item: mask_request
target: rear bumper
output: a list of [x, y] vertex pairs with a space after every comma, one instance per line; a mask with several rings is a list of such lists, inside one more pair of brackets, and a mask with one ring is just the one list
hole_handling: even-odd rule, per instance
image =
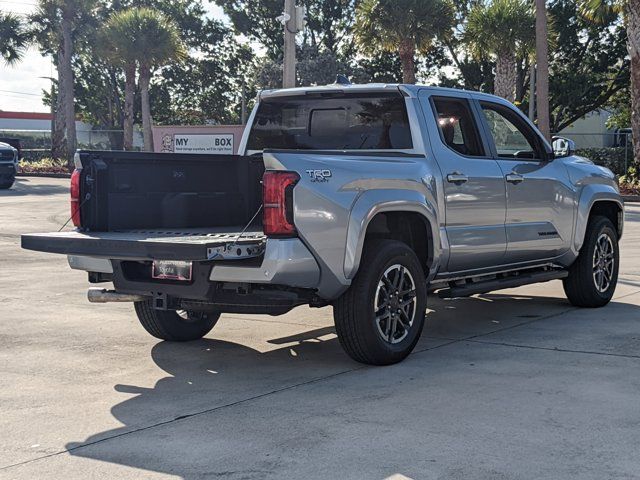
[[318, 286], [320, 278], [320, 269], [314, 257], [300, 239], [296, 238], [289, 239], [269, 239], [266, 244], [265, 252], [262, 262], [259, 266], [243, 266], [241, 262], [214, 263], [210, 276], [210, 281], [225, 282], [243, 282], [261, 284], [276, 284], [302, 288], [314, 288]]
[[[290, 239], [268, 239], [261, 263], [241, 261], [207, 262], [212, 266], [208, 278], [210, 282], [219, 282], [284, 285], [292, 287], [313, 289], [319, 284], [320, 276], [320, 269], [315, 259], [299, 238]], [[110, 274], [114, 274], [114, 266], [119, 264], [118, 260], [79, 255], [68, 255], [69, 266], [73, 269]]]
[[[166, 295], [179, 299], [188, 299], [206, 302], [220, 295], [220, 290], [231, 288], [255, 290], [263, 293], [267, 290], [297, 292], [302, 299], [307, 299], [309, 294], [325, 298], [319, 288], [321, 276], [320, 265], [300, 238], [274, 239], [264, 237], [263, 232], [246, 233], [239, 239], [234, 235], [226, 234], [190, 235], [184, 231], [181, 237], [176, 237], [176, 232], [71, 232], [22, 235], [22, 248], [46, 252], [67, 254], [70, 268], [101, 274], [89, 280], [106, 281], [112, 279], [117, 292], [152, 296], [157, 294]], [[156, 260], [184, 260], [193, 262], [194, 279], [189, 283], [169, 282], [151, 278], [152, 262]]]

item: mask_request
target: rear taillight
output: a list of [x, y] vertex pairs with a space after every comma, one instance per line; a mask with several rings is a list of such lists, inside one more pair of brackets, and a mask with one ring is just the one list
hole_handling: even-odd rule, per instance
[[294, 172], [268, 171], [263, 174], [263, 231], [267, 236], [284, 237], [296, 236], [296, 231], [293, 219], [293, 188], [300, 178], [298, 174]]
[[80, 201], [80, 197], [81, 195], [80, 190], [81, 170], [75, 169], [71, 176], [70, 193], [71, 221], [72, 220], [74, 226], [79, 227], [81, 226]]

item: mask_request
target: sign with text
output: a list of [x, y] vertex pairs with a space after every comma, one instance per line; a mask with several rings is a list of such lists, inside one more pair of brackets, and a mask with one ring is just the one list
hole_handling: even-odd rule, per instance
[[205, 154], [234, 154], [234, 134], [188, 134], [176, 133], [173, 137], [173, 152], [178, 153]]

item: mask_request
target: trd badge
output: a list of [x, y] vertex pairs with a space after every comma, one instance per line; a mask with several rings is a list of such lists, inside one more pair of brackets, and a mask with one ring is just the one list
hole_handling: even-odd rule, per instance
[[327, 182], [332, 175], [331, 170], [327, 169], [317, 169], [315, 170], [306, 170], [306, 172], [309, 176], [312, 182]]

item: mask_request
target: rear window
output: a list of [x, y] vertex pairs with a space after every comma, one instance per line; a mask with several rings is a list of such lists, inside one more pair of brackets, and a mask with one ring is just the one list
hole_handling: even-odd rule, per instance
[[411, 135], [404, 98], [398, 93], [376, 93], [374, 94], [353, 94], [327, 97], [307, 96], [265, 99], [260, 103], [248, 140], [247, 150], [282, 149], [346, 150], [412, 149]]

